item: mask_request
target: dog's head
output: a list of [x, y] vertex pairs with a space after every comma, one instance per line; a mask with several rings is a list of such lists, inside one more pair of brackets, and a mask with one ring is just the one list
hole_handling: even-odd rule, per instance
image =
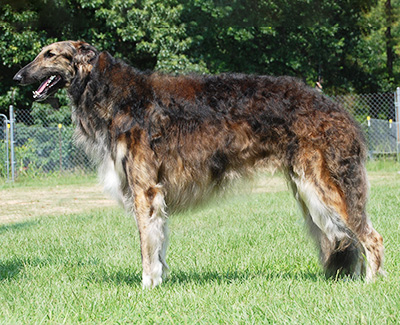
[[41, 83], [38, 89], [33, 92], [33, 98], [38, 101], [42, 101], [63, 87], [68, 87], [76, 76], [79, 74], [89, 73], [93, 65], [93, 61], [97, 57], [98, 53], [97, 49], [86, 43], [79, 41], [64, 41], [51, 44], [43, 48], [36, 58], [30, 63], [17, 72], [13, 79], [23, 85], [28, 85], [37, 82]]

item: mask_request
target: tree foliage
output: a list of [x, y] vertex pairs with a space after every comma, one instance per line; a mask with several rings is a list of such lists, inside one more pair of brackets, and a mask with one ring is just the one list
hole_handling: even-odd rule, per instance
[[[280, 0], [104, 0], [1, 0], [0, 19], [0, 110], [4, 111], [10, 103], [10, 93], [13, 86], [12, 77], [17, 70], [33, 59], [43, 45], [59, 40], [72, 39], [84, 40], [125, 60], [140, 69], [154, 69], [174, 73], [209, 73], [232, 72], [297, 76], [313, 86], [317, 80], [322, 81], [325, 92], [332, 93], [389, 91], [394, 89], [400, 72], [397, 62], [400, 49], [398, 39], [400, 32], [397, 20], [398, 0], [390, 0], [391, 10], [387, 10], [389, 0], [296, 0], [292, 1]], [[18, 108], [30, 108], [32, 104], [30, 92], [33, 88], [17, 88], [16, 99]], [[63, 107], [67, 106], [61, 95], [61, 109], [67, 113]], [[392, 70], [387, 68], [392, 61]], [[388, 52], [392, 57], [388, 61]]]
[[278, 0], [240, 1], [220, 2], [220, 6], [215, 6], [216, 1], [192, 0], [185, 13], [190, 24], [192, 34], [198, 36], [197, 57], [204, 57], [211, 72], [228, 71], [243, 71], [256, 73], [296, 75], [313, 85], [318, 79], [322, 79], [326, 88], [329, 92], [372, 91], [375, 86], [369, 71], [360, 66], [357, 61], [359, 54], [363, 46], [363, 31], [359, 23], [365, 12], [369, 11], [373, 3], [369, 1], [349, 1], [341, 0], [335, 1], [301, 0], [292, 1]]
[[363, 42], [364, 50], [360, 56], [361, 58], [360, 63], [363, 69], [370, 71], [370, 73], [376, 76], [377, 88], [382, 91], [391, 91], [399, 85], [395, 82], [399, 80], [400, 72], [399, 60], [400, 50], [400, 29], [399, 16], [400, 0], [378, 0], [377, 5], [364, 15], [362, 25], [364, 32]]

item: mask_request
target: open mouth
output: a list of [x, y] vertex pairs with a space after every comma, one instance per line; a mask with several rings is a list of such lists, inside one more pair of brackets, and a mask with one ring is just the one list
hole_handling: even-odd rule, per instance
[[37, 90], [33, 92], [33, 96], [34, 100], [38, 101], [42, 101], [49, 97], [51, 95], [55, 93], [58, 89], [62, 88], [65, 84], [64, 80], [63, 79], [60, 75], [52, 75], [43, 82], [41, 84]]

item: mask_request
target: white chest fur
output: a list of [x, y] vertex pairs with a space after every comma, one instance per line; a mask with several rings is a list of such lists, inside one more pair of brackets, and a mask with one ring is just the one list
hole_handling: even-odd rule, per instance
[[115, 160], [113, 160], [110, 154], [106, 154], [100, 166], [99, 171], [100, 180], [104, 187], [104, 191], [114, 199], [118, 201], [122, 206], [124, 202], [124, 197], [122, 189], [126, 186], [126, 178], [125, 173], [123, 169], [122, 162], [123, 157], [125, 156], [126, 150], [125, 146], [118, 145]]

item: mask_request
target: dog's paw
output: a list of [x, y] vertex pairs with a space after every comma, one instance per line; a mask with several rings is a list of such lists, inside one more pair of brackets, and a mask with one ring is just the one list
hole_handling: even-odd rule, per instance
[[161, 276], [157, 276], [153, 277], [151, 275], [147, 275], [143, 274], [142, 285], [144, 290], [145, 289], [150, 289], [154, 288], [162, 283], [162, 278]]

